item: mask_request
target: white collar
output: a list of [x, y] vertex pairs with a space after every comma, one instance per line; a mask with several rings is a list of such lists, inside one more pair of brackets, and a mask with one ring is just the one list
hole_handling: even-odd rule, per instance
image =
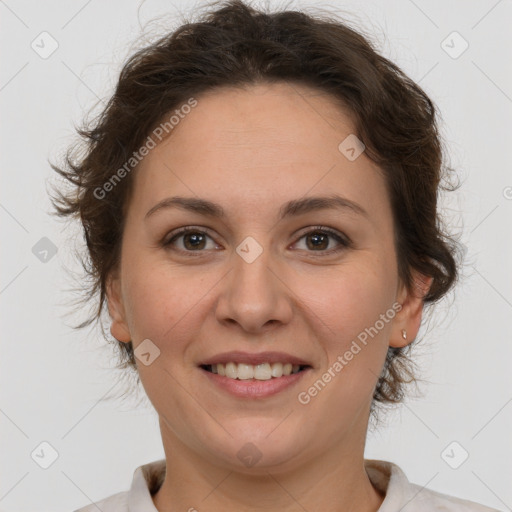
[[[365, 459], [364, 465], [371, 482], [385, 497], [378, 512], [430, 512], [434, 510], [441, 510], [449, 512], [498, 512], [500, 511], [476, 503], [433, 491], [409, 482], [406, 476], [399, 466], [388, 461]], [[80, 509], [74, 512], [97, 512], [97, 506], [101, 505], [102, 512], [158, 512], [151, 497], [151, 489], [154, 493], [165, 476], [166, 459], [161, 459], [140, 466], [135, 470], [130, 490], [116, 494], [99, 502]]]

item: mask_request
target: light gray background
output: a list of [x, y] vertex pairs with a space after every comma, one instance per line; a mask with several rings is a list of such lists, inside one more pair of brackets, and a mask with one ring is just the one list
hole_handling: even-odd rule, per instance
[[[160, 1], [24, 1], [0, 0], [0, 34], [2, 49], [0, 80], [2, 186], [0, 190], [1, 254], [0, 296], [2, 316], [0, 375], [0, 511], [69, 511], [128, 488], [136, 466], [164, 457], [156, 416], [149, 407], [133, 411], [128, 403], [99, 401], [106, 393], [120, 391], [109, 365], [110, 354], [96, 332], [76, 333], [69, 327], [74, 317], [67, 317], [70, 281], [63, 267], [76, 268], [71, 252], [74, 232], [46, 214], [50, 207], [46, 192], [47, 180], [54, 175], [47, 162], [73, 141], [73, 123], [77, 124], [98, 98], [107, 99], [142, 24], [168, 12], [171, 23], [193, 7], [193, 3]], [[512, 1], [428, 1], [424, 0], [340, 1], [292, 2], [290, 7], [315, 6], [344, 10], [349, 20], [373, 36], [382, 52], [422, 85], [442, 112], [442, 131], [450, 152], [451, 163], [464, 179], [462, 188], [445, 202], [448, 217], [454, 229], [463, 229], [462, 240], [468, 248], [463, 280], [452, 297], [438, 307], [427, 337], [415, 353], [426, 380], [423, 399], [411, 399], [387, 417], [388, 425], [369, 437], [365, 457], [394, 461], [402, 467], [411, 481], [438, 491], [470, 499], [503, 510], [512, 510], [512, 405], [511, 364], [512, 262], [511, 221], [512, 217], [511, 126], [512, 102], [511, 39]], [[45, 440], [58, 451], [58, 459], [47, 469], [42, 469], [30, 456]], [[440, 455], [455, 440], [470, 454], [458, 469], [452, 469]], [[469, 43], [469, 48], [456, 59], [447, 54], [441, 43], [455, 30]], [[58, 42], [58, 49], [45, 60], [30, 47], [44, 30]], [[59, 249], [56, 255], [43, 263], [31, 250], [45, 236]], [[456, 53], [463, 41], [452, 37], [446, 42]]]

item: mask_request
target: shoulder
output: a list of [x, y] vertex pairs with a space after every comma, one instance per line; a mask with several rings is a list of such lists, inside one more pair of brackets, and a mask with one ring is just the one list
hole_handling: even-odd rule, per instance
[[100, 501], [86, 506], [76, 510], [73, 512], [98, 512], [99, 509], [103, 512], [129, 512], [128, 503], [128, 491], [117, 493]]
[[408, 512], [413, 510], [418, 511], [429, 511], [433, 510], [451, 512], [499, 512], [497, 509], [491, 508], [478, 503], [427, 489], [415, 484], [409, 484], [411, 490], [416, 494], [412, 500], [410, 507], [407, 507], [403, 510]]
[[500, 512], [497, 510], [471, 501], [434, 491], [416, 484], [409, 482], [405, 474], [399, 466], [387, 461], [365, 459], [365, 468], [372, 483], [385, 497], [378, 512], [430, 512], [434, 511], [451, 512]]
[[158, 512], [154, 506], [151, 495], [157, 490], [163, 481], [166, 469], [165, 458], [142, 465], [138, 467], [134, 472], [131, 486], [129, 490], [117, 493], [101, 500], [76, 510], [73, 512], [126, 512], [144, 510], [144, 512]]

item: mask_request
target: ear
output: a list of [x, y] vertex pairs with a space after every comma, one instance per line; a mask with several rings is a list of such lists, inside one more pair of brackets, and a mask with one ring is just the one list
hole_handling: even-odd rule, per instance
[[[408, 290], [402, 282], [400, 283], [397, 298], [402, 307], [395, 317], [392, 327], [389, 345], [396, 348], [408, 346], [416, 337], [420, 328], [423, 308], [423, 298], [428, 292], [433, 281], [433, 277], [428, 277], [413, 270], [413, 283], [412, 290]], [[404, 330], [406, 338], [404, 338]]]
[[110, 329], [112, 336], [119, 341], [127, 343], [131, 341], [131, 338], [128, 326], [126, 320], [125, 308], [122, 299], [120, 278], [116, 274], [111, 274], [107, 279], [106, 290], [108, 309], [112, 321]]

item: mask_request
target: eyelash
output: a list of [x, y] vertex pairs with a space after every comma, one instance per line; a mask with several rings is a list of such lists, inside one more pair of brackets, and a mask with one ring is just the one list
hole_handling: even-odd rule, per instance
[[[346, 236], [342, 236], [336, 231], [328, 227], [318, 225], [320, 226], [315, 226], [309, 231], [301, 235], [297, 240], [297, 242], [308, 235], [320, 233], [329, 235], [341, 244], [337, 248], [323, 251], [307, 251], [313, 253], [317, 252], [322, 253], [314, 256], [332, 255], [348, 248], [352, 246], [352, 242]], [[185, 234], [193, 233], [205, 235], [213, 239], [204, 229], [201, 229], [190, 226], [191, 227], [182, 228], [171, 234], [171, 238], [162, 242], [163, 247], [169, 250], [174, 250], [188, 255], [192, 257], [199, 256], [200, 254], [195, 255], [194, 253], [206, 252], [203, 250], [194, 251], [172, 248], [172, 243]]]

